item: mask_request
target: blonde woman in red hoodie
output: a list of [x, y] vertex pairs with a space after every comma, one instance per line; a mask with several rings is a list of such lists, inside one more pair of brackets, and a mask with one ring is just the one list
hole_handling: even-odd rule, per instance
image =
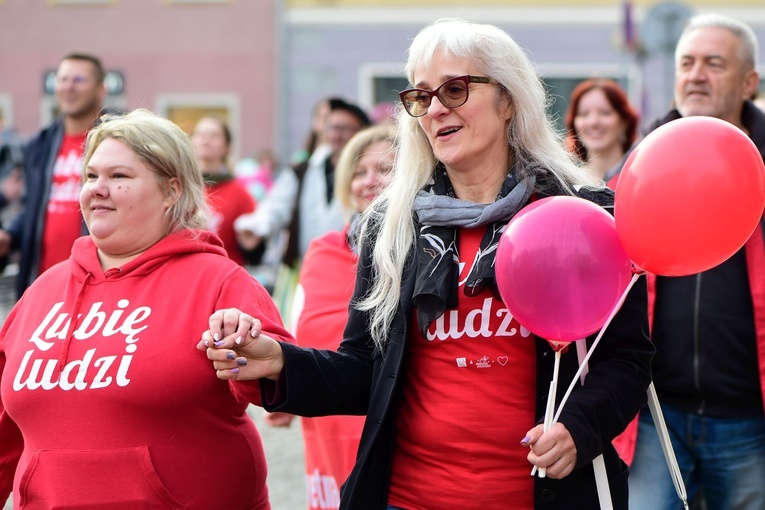
[[[136, 111], [124, 116], [105, 118], [87, 137], [80, 205], [90, 234], [76, 240], [70, 258], [42, 274], [14, 307], [0, 332], [0, 501], [6, 500], [12, 488], [15, 508], [269, 509], [265, 457], [257, 430], [246, 413], [247, 403], [258, 395], [236, 393], [234, 386], [214, 378], [208, 360], [193, 348], [207, 324], [206, 315], [223, 306], [240, 305], [244, 297], [252, 314], [260, 314], [272, 334], [290, 341], [268, 294], [244, 269], [228, 258], [219, 238], [205, 230], [205, 195], [190, 139], [177, 126], [146, 111]], [[222, 443], [234, 448], [222, 463], [217, 454]]]
[[[387, 124], [364, 129], [350, 139], [340, 154], [335, 173], [335, 193], [351, 220], [342, 231], [332, 231], [312, 241], [303, 260], [293, 307], [293, 331], [297, 342], [302, 346], [336, 350], [341, 342], [348, 317], [348, 310], [355, 283], [358, 258], [358, 240], [360, 216], [388, 184], [394, 157], [395, 126]], [[364, 421], [363, 416], [325, 416], [312, 418], [302, 418], [302, 430], [304, 438], [307, 497], [309, 510], [329, 510], [338, 508], [340, 500], [339, 488], [349, 475], [354, 464]], [[267, 414], [267, 422], [275, 426], [289, 426], [292, 415], [281, 413]]]

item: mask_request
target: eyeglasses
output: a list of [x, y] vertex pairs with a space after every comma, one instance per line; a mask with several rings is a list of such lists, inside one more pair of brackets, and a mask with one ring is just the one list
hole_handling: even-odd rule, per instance
[[63, 84], [68, 82], [75, 85], [79, 85], [88, 82], [89, 78], [83, 75], [65, 75], [63, 76], [56, 76], [56, 80], [57, 84]]
[[360, 130], [358, 126], [352, 125], [332, 124], [328, 124], [324, 126], [324, 130], [327, 132], [337, 131], [343, 133], [349, 133], [353, 134]]
[[414, 88], [405, 90], [398, 94], [407, 113], [413, 117], [420, 117], [426, 114], [433, 97], [437, 96], [440, 102], [446, 107], [451, 109], [459, 107], [463, 105], [467, 102], [469, 95], [469, 83], [496, 83], [495, 81], [487, 77], [465, 75], [448, 80], [432, 91]]

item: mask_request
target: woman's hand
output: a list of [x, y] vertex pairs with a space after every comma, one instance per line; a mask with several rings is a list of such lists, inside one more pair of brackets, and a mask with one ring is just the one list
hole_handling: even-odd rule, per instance
[[524, 446], [530, 446], [531, 450], [527, 457], [528, 461], [539, 468], [546, 468], [546, 476], [555, 479], [563, 478], [572, 472], [577, 462], [577, 452], [575, 444], [567, 428], [562, 423], [557, 422], [544, 433], [544, 424], [538, 425], [528, 432], [526, 437], [520, 442]]
[[237, 231], [236, 234], [238, 244], [246, 251], [251, 251], [257, 248], [262, 242], [262, 238], [251, 231], [244, 230], [242, 231]]
[[264, 422], [272, 427], [279, 427], [286, 428], [290, 426], [295, 416], [291, 414], [282, 412], [274, 412], [272, 413], [266, 413], [264, 417]]
[[208, 359], [212, 360], [219, 379], [249, 380], [265, 378], [277, 380], [284, 364], [283, 353], [279, 342], [261, 332], [262, 322], [236, 309], [217, 310], [209, 317], [209, 330], [204, 332], [201, 340], [197, 345], [198, 349], [206, 351]]

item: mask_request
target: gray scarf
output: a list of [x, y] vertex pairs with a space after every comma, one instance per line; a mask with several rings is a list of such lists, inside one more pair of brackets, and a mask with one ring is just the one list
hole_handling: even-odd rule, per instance
[[430, 324], [444, 313], [447, 308], [456, 308], [459, 277], [459, 255], [457, 251], [457, 229], [488, 225], [463, 290], [467, 296], [476, 296], [489, 286], [498, 298], [494, 275], [494, 263], [496, 250], [501, 235], [507, 223], [528, 201], [534, 190], [536, 179], [534, 173], [520, 182], [515, 166], [511, 169], [495, 201], [490, 204], [477, 204], [456, 198], [449, 178], [443, 165], [439, 164], [434, 173], [434, 183], [418, 193], [414, 202], [414, 212], [419, 225], [419, 234], [416, 245], [417, 273], [413, 301], [417, 310], [418, 324], [421, 334], [425, 336]]

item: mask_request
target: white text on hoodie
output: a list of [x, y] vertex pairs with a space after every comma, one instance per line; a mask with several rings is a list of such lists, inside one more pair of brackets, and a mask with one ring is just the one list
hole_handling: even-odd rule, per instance
[[[41, 323], [36, 329], [29, 340], [38, 349], [31, 349], [25, 353], [15, 377], [13, 387], [16, 392], [25, 388], [32, 390], [40, 388], [50, 390], [58, 386], [63, 390], [79, 390], [104, 388], [114, 383], [121, 387], [129, 384], [128, 372], [134, 353], [137, 349], [138, 334], [148, 327], [143, 323], [151, 314], [151, 308], [143, 306], [128, 311], [130, 303], [126, 298], [117, 302], [117, 309], [107, 316], [107, 312], [101, 311], [104, 302], [95, 302], [84, 316], [81, 314], [77, 317], [82, 319], [73, 335], [73, 341], [87, 340], [98, 333], [104, 338], [116, 335], [124, 335], [126, 354], [120, 357], [113, 355], [96, 358], [96, 347], [87, 350], [82, 359], [69, 361], [54, 381], [57, 358], [44, 359], [38, 358], [30, 362], [35, 350], [47, 351], [58, 341], [63, 342], [67, 339], [71, 319], [70, 314], [60, 311], [64, 303], [60, 302], [54, 304]], [[91, 366], [98, 370], [92, 380], [86, 381], [86, 374]]]

